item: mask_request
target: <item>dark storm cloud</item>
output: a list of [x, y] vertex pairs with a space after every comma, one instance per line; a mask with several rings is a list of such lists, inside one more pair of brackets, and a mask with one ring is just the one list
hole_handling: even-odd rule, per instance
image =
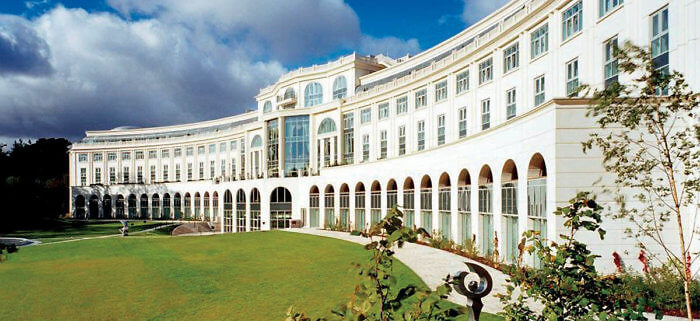
[[46, 42], [38, 36], [32, 27], [23, 19], [12, 16], [4, 15], [0, 15], [0, 75], [7, 74], [43, 75], [51, 73], [52, 67], [49, 60], [50, 54], [49, 48]]

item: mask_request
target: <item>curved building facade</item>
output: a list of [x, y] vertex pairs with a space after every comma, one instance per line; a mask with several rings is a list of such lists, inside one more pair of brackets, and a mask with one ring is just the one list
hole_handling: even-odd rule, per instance
[[[382, 56], [348, 55], [330, 63], [294, 70], [259, 92], [257, 110], [218, 120], [156, 128], [120, 128], [104, 131], [88, 131], [84, 140], [74, 143], [70, 152], [71, 212], [75, 218], [113, 218], [196, 219], [213, 221], [224, 233], [289, 227], [293, 218], [308, 227], [339, 226], [346, 229], [364, 229], [381, 218], [394, 205], [405, 207], [408, 224], [423, 227], [455, 240], [475, 239], [482, 253], [498, 252], [507, 261], [516, 256], [519, 234], [532, 228], [555, 240], [563, 225], [551, 212], [581, 190], [597, 190], [613, 182], [604, 173], [599, 155], [582, 153], [580, 144], [596, 126], [585, 117], [586, 99], [566, 97], [581, 83], [600, 88], [613, 81], [627, 82], [631, 79], [618, 72], [612, 46], [628, 41], [651, 48], [659, 67], [684, 72], [692, 88], [698, 91], [698, 65], [692, 53], [699, 50], [700, 27], [693, 17], [700, 15], [699, 1], [621, 0], [514, 0], [459, 34], [415, 56], [396, 59]], [[623, 238], [623, 223], [608, 222], [606, 244], [591, 237], [591, 246], [607, 258], [613, 250], [635, 258], [634, 241]]]

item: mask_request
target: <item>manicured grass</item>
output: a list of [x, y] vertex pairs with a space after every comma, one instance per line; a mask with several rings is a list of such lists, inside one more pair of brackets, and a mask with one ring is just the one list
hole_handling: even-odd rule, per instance
[[[333, 239], [286, 232], [274, 231], [193, 237], [120, 237], [26, 247], [11, 256], [0, 267], [0, 320], [167, 320], [182, 319], [243, 320], [282, 320], [287, 308], [293, 304], [315, 317], [324, 315], [339, 302], [351, 295], [357, 276], [350, 262], [363, 262], [370, 254], [359, 245]], [[396, 266], [396, 274], [401, 283], [424, 284], [411, 270], [399, 262]], [[481, 320], [495, 320], [485, 317]]]
[[[38, 240], [44, 243], [48, 243], [71, 239], [115, 234], [119, 234], [118, 229], [122, 227], [121, 223], [117, 221], [102, 221], [94, 220], [90, 221], [66, 220], [60, 220], [53, 223], [48, 227], [39, 229], [14, 231], [10, 233], [0, 233], [0, 236], [15, 237], [19, 237]], [[151, 221], [129, 221], [130, 233], [136, 232], [166, 224], [165, 222]]]

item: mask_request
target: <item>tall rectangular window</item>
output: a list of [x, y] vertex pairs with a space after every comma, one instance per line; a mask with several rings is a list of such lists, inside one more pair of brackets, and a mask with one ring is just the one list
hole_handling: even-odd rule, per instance
[[490, 99], [485, 99], [481, 101], [481, 110], [482, 130], [484, 130], [490, 128]]
[[165, 183], [166, 182], [169, 180], [169, 169], [167, 164], [164, 164], [163, 167], [162, 179]]
[[606, 87], [613, 83], [618, 81], [618, 61], [616, 56], [617, 52], [617, 35], [604, 43], [604, 83]]
[[[669, 25], [668, 8], [666, 7], [654, 13], [651, 18], [652, 27], [651, 28], [652, 32], [651, 39], [651, 51], [652, 61], [657, 70], [660, 70], [662, 74], [669, 74]], [[668, 93], [668, 88], [664, 88], [662, 93], [661, 89], [656, 93], [667, 95]]]
[[81, 168], [80, 171], [80, 182], [81, 186], [86, 186], [87, 184], [87, 169], [85, 168]]
[[180, 181], [181, 179], [181, 165], [179, 164], [175, 164], [175, 179], [176, 181]]
[[402, 96], [396, 100], [396, 114], [399, 115], [407, 112], [408, 109], [407, 96]]
[[109, 183], [112, 184], [116, 183], [117, 179], [116, 168], [114, 167], [110, 167], [109, 170]]
[[199, 162], [198, 171], [198, 177], [200, 180], [205, 178], [204, 175], [204, 162]]
[[386, 130], [382, 130], [380, 133], [380, 159], [384, 159], [387, 158], [388, 142], [387, 143], [388, 135]]
[[438, 115], [437, 122], [438, 126], [437, 127], [437, 145], [441, 145], [445, 143], [445, 114], [440, 114], [442, 115]]
[[343, 125], [344, 123], [343, 132], [343, 158], [345, 164], [354, 164], [354, 112], [343, 113]]
[[150, 177], [150, 182], [153, 183], [156, 181], [156, 166], [154, 165], [152, 165], [148, 168], [150, 169], [149, 173]]
[[613, 9], [623, 4], [623, 0], [599, 0], [599, 16], [601, 17], [605, 15]]
[[579, 1], [572, 5], [562, 13], [562, 41], [566, 40], [568, 39], [582, 30], [582, 1]]
[[417, 122], [417, 151], [421, 151], [425, 149], [425, 121], [422, 120]]
[[457, 74], [456, 79], [456, 94], [459, 94], [468, 90], [469, 90], [469, 72], [468, 70]]
[[123, 177], [123, 183], [129, 183], [130, 179], [130, 168], [128, 167], [123, 167], [123, 173], [122, 171]]
[[97, 167], [94, 171], [95, 171], [94, 176], [94, 184], [100, 184], [102, 183], [101, 178], [101, 168]]
[[447, 93], [448, 95], [447, 88], [447, 80], [442, 80], [444, 81], [438, 82], [435, 86], [435, 101], [437, 102], [442, 101], [447, 99]]
[[538, 28], [533, 32], [531, 34], [531, 58], [533, 59], [547, 52], [548, 50], [548, 24], [544, 24], [544, 25]]
[[378, 105], [378, 119], [384, 119], [389, 117], [389, 103], [383, 103]]
[[510, 119], [516, 116], [516, 90], [517, 89], [513, 88], [506, 91], [506, 119]]
[[361, 112], [361, 124], [365, 124], [371, 122], [371, 109], [369, 106], [368, 108], [362, 109]]
[[406, 152], [406, 130], [405, 126], [400, 126], [398, 129], [398, 155], [404, 155]]
[[578, 58], [576, 58], [566, 63], [566, 91], [568, 97], [573, 94], [579, 86], [578, 73]]
[[506, 48], [503, 53], [504, 57], [504, 74], [518, 67], [519, 65], [519, 43], [517, 42], [512, 45]]
[[427, 106], [427, 90], [428, 89], [424, 88], [415, 92], [415, 107], [416, 109]]
[[141, 166], [137, 166], [137, 182], [141, 184], [141, 183], [145, 182], [143, 180], [143, 167]]
[[212, 179], [216, 176], [215, 171], [216, 165], [215, 167], [215, 162], [216, 161], [212, 160], [210, 162], [210, 173], [209, 178]]
[[479, 64], [479, 84], [482, 84], [489, 81], [493, 78], [493, 68], [492, 66], [493, 62], [492, 58], [488, 58]]
[[226, 171], [227, 167], [226, 164], [226, 160], [221, 160], [220, 163], [220, 175], [223, 177], [227, 176], [226, 175]]
[[187, 180], [190, 181], [193, 179], [193, 165], [192, 163], [188, 163], [187, 166]]
[[363, 162], [365, 162], [369, 160], [369, 135], [363, 135], [362, 138], [362, 146], [363, 158]]
[[459, 138], [463, 138], [467, 136], [467, 108], [465, 107], [463, 107], [458, 110], [459, 115]]
[[541, 104], [545, 101], [545, 79], [544, 75], [543, 75], [536, 78], [535, 77], [534, 84], [534, 106], [537, 106]]
[[[286, 117], [284, 121], [285, 123], [284, 133], [285, 137], [284, 146], [284, 154], [285, 152], [284, 162], [285, 176], [295, 176], [308, 170], [310, 158], [309, 139], [309, 119], [308, 115], [294, 116]], [[240, 171], [244, 173], [244, 164], [243, 166], [244, 156], [242, 152], [241, 157], [241, 164]], [[235, 176], [235, 161], [232, 162], [232, 176]]]

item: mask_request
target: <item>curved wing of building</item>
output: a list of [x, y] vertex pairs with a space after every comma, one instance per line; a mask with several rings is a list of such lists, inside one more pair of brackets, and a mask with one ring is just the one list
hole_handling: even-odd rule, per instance
[[[514, 0], [455, 36], [415, 56], [396, 59], [353, 54], [328, 63], [294, 70], [257, 94], [258, 110], [207, 122], [150, 128], [118, 128], [106, 131], [90, 131], [70, 149], [71, 214], [77, 218], [134, 218], [211, 220], [224, 232], [289, 228], [295, 219], [307, 227], [336, 227], [361, 230], [380, 219], [393, 205], [405, 208], [407, 224], [431, 229], [458, 242], [474, 238], [485, 255], [498, 250], [507, 261], [515, 257], [520, 233], [532, 228], [555, 240], [562, 226], [551, 212], [580, 190], [591, 190], [593, 183], [602, 176], [604, 185], [612, 182], [604, 173], [599, 156], [582, 155], [580, 143], [595, 126], [585, 115], [586, 100], [566, 97], [581, 83], [601, 88], [614, 81], [627, 82], [631, 80], [619, 72], [611, 52], [614, 45], [627, 41], [644, 46], [654, 45], [654, 55], [661, 68], [683, 71], [693, 89], [698, 90], [698, 66], [693, 52], [699, 52], [700, 29], [693, 18], [700, 14], [698, 1], [569, 0]], [[633, 253], [634, 241], [623, 239], [623, 223], [608, 226], [610, 245], [591, 238], [591, 246], [607, 258], [612, 251]]]

